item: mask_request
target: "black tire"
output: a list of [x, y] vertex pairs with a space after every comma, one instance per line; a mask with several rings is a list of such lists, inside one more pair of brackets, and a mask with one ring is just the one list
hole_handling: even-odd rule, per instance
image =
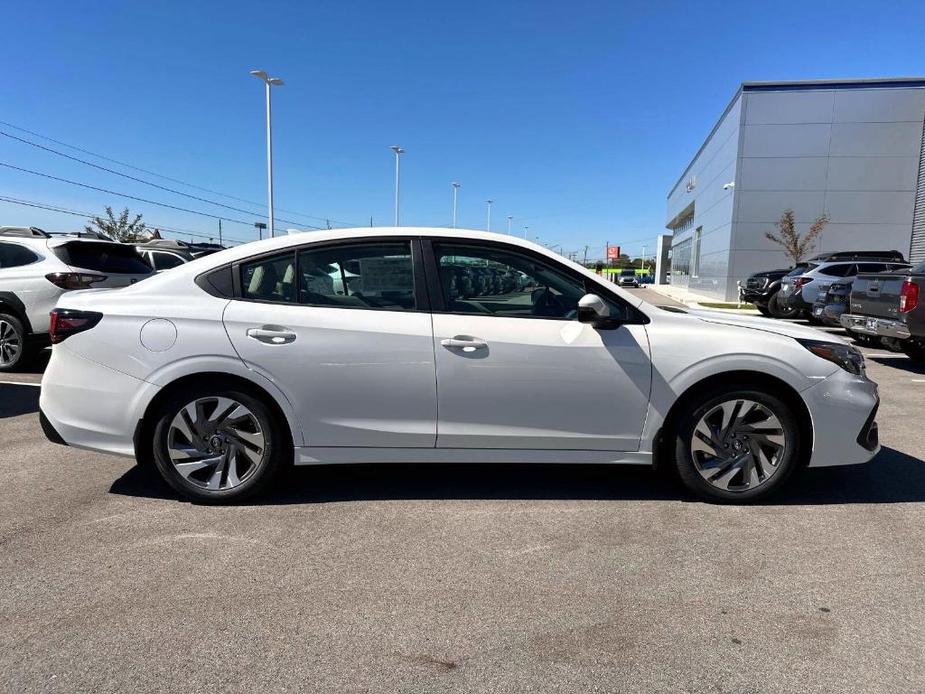
[[34, 351], [27, 342], [27, 336], [23, 323], [16, 316], [6, 313], [0, 313], [0, 372], [8, 372], [15, 371], [28, 361]]
[[[182, 496], [202, 503], [219, 504], [237, 502], [261, 493], [270, 485], [282, 466], [287, 447], [281, 428], [267, 405], [261, 400], [246, 392], [219, 385], [214, 387], [198, 386], [172, 396], [162, 403], [155, 415], [152, 443], [154, 465], [165, 481]], [[242, 456], [232, 464], [229, 460], [183, 475], [170, 453], [171, 431], [174, 421], [188, 405], [202, 401], [207, 418], [210, 402], [215, 404], [212, 417], [219, 413], [220, 397], [243, 406], [253, 418], [242, 419], [229, 417], [218, 417], [219, 421], [233, 423], [212, 432], [212, 437], [219, 435], [228, 437], [221, 445], [221, 451], [226, 451], [229, 457]], [[254, 463], [250, 454], [245, 455], [248, 441], [245, 437], [263, 436], [259, 456], [251, 448], [249, 452], [260, 459]], [[217, 473], [221, 487], [213, 489], [204, 487], [203, 475], [208, 476], [210, 471]], [[234, 467], [236, 480], [243, 464], [248, 465], [238, 484], [232, 482], [230, 469]], [[214, 457], [191, 458], [189, 462], [193, 465], [201, 460], [214, 460], [225, 455], [217, 450]], [[199, 447], [195, 442], [186, 447], [190, 450]], [[172, 441], [177, 447], [177, 434], [174, 432]], [[220, 465], [226, 466], [223, 471], [218, 470]], [[205, 442], [205, 437], [200, 437], [199, 442]], [[208, 429], [209, 421], [202, 424]], [[201, 449], [195, 452], [201, 456]]]
[[755, 306], [761, 315], [768, 317], [772, 317], [770, 311], [766, 304], [760, 304], [756, 303]]
[[784, 304], [779, 298], [779, 292], [776, 292], [771, 298], [768, 303], [768, 310], [772, 317], [782, 319], [799, 317], [800, 313], [800, 309], [796, 308], [792, 308]]
[[[761, 387], [751, 388], [727, 387], [706, 400], [697, 398], [688, 402], [686, 410], [681, 413], [676, 429], [674, 445], [675, 463], [679, 478], [688, 489], [707, 501], [725, 503], [743, 503], [766, 497], [780, 488], [787, 480], [802, 458], [803, 444], [801, 431], [792, 407], [780, 398]], [[736, 473], [728, 485], [737, 489], [723, 489], [707, 480], [701, 473], [695, 458], [708, 461], [710, 456], [692, 450], [695, 429], [702, 419], [721, 405], [731, 401], [750, 401], [759, 405], [752, 413], [763, 417], [766, 412], [776, 417], [784, 441], [774, 466], [764, 471], [764, 463], [752, 464], [744, 469], [749, 474], [752, 467], [757, 470], [759, 483], [742, 488], [742, 471]], [[741, 455], [750, 450], [751, 442], [742, 440], [742, 435], [735, 431]], [[716, 475], [735, 466], [725, 467], [726, 463], [715, 462]], [[720, 452], [726, 456], [736, 456], [729, 446], [723, 445], [731, 450]], [[742, 427], [747, 427], [750, 418], [746, 415]], [[767, 477], [760, 479], [762, 470]], [[775, 455], [765, 455], [768, 460]], [[766, 439], [758, 433], [759, 438]]]
[[901, 341], [902, 351], [914, 361], [919, 362], [925, 362], [925, 340], [915, 338], [911, 338]]

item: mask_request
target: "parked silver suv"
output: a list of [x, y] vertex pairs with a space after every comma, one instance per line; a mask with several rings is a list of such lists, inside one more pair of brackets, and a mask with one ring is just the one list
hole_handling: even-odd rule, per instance
[[0, 227], [0, 372], [14, 369], [33, 352], [47, 345], [51, 311], [62, 293], [73, 289], [110, 288], [126, 286], [152, 275], [152, 268], [131, 245], [69, 236], [54, 237], [35, 227]]
[[814, 257], [800, 273], [787, 275], [782, 279], [778, 297], [778, 301], [793, 309], [811, 312], [813, 305], [819, 296], [824, 294], [834, 282], [850, 282], [860, 273], [872, 273], [883, 272], [910, 267], [900, 251], [856, 251], [825, 254]]

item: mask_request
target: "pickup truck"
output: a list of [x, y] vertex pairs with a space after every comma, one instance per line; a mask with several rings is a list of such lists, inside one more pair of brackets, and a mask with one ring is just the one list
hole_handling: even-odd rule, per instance
[[853, 284], [849, 304], [849, 311], [841, 316], [841, 326], [852, 333], [880, 337], [886, 345], [898, 347], [915, 361], [925, 361], [925, 261], [912, 268], [883, 273], [858, 275]]

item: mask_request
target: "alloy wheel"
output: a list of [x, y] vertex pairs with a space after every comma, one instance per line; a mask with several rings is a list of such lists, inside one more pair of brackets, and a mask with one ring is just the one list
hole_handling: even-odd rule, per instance
[[0, 318], [0, 366], [7, 367], [12, 365], [17, 362], [21, 354], [23, 343], [22, 336], [18, 333], [13, 324], [6, 320]]
[[250, 478], [265, 461], [266, 437], [257, 418], [249, 408], [234, 399], [223, 397], [203, 397], [189, 403], [181, 409], [171, 421], [167, 438], [167, 452], [176, 471], [188, 482], [202, 489], [215, 491], [235, 488]]
[[717, 405], [704, 414], [694, 428], [690, 449], [696, 470], [709, 484], [724, 491], [739, 492], [754, 489], [767, 483], [779, 470], [787, 449], [786, 435], [779, 419], [768, 407], [754, 401], [742, 399], [731, 399]]

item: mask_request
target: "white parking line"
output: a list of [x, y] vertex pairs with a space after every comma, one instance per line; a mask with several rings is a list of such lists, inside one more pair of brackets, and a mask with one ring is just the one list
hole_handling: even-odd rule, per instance
[[40, 387], [41, 385], [40, 383], [13, 381], [1, 380], [0, 384], [7, 385], [22, 385], [27, 386]]

